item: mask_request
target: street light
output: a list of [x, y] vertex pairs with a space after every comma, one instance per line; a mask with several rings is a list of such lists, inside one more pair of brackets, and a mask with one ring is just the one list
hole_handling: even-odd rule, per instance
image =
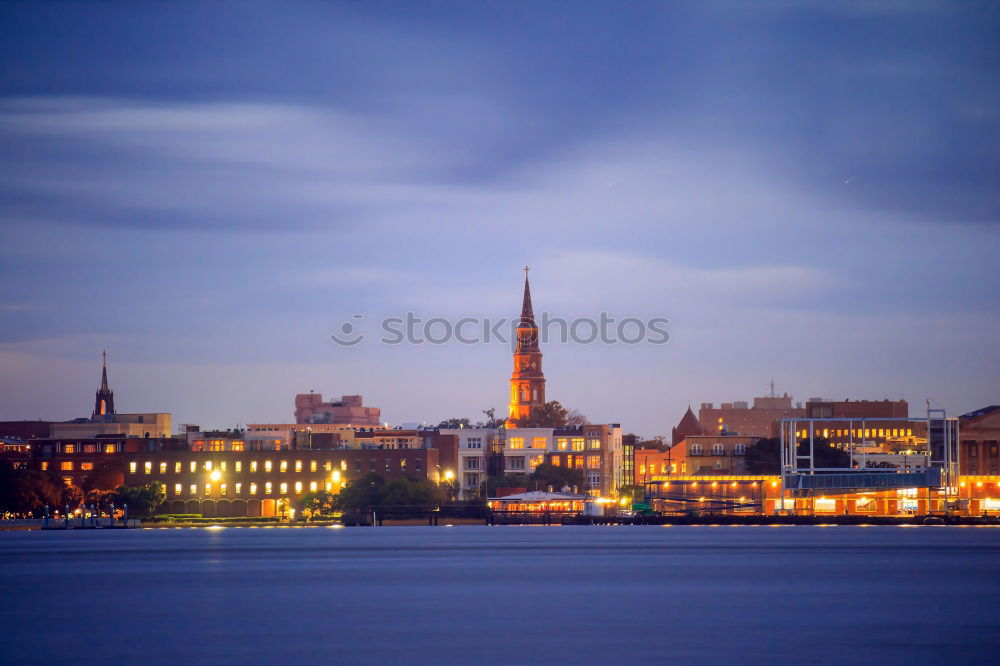
[[210, 473], [210, 480], [213, 482], [218, 482], [221, 478], [221, 473], [217, 468]]

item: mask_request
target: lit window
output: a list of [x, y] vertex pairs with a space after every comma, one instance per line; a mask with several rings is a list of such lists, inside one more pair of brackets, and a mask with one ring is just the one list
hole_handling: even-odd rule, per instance
[[303, 485], [301, 481], [296, 481], [295, 484], [295, 492], [296, 494], [300, 494], [302, 493]]
[[341, 472], [342, 471], [346, 471], [347, 469], [347, 463], [346, 459], [340, 461]]
[[205, 487], [205, 493], [204, 493], [206, 497], [211, 496], [212, 492], [212, 485], [206, 482]]
[[213, 467], [213, 462], [210, 460], [206, 460], [204, 463], [204, 467], [205, 471], [211, 471]]
[[226, 496], [227, 494], [227, 484], [225, 483], [221, 483], [220, 486], [220, 496]]
[[182, 468], [182, 464], [180, 461], [176, 461], [175, 464], [174, 469], [174, 473], [178, 473], [177, 474], [181, 473]]
[[255, 483], [251, 483], [249, 489], [250, 494], [252, 495], [256, 495], [257, 493], [257, 484]]
[[524, 449], [524, 437], [511, 437], [508, 441], [508, 448], [515, 449]]
[[240, 452], [244, 451], [244, 442], [239, 441], [232, 442], [231, 450], [233, 451]]
[[328, 481], [325, 484], [325, 490], [328, 492], [332, 491], [332, 482]]
[[557, 438], [557, 449], [560, 451], [566, 451], [568, 448], [568, 438]]
[[159, 474], [163, 475], [166, 474], [167, 468], [167, 464], [165, 461], [159, 463]]
[[131, 474], [135, 474], [136, 472], [137, 463], [133, 461], [129, 463], [129, 473]]
[[152, 469], [152, 463], [151, 461], [148, 461], [144, 462], [144, 474], [148, 475], [151, 473]]
[[68, 486], [72, 486], [73, 485], [73, 481], [71, 477], [63, 477], [64, 484]]
[[316, 481], [312, 481], [310, 484], [310, 492], [316, 492], [318, 488], [318, 485]]
[[196, 495], [197, 493], [197, 485], [195, 484], [190, 484], [189, 491], [190, 491], [190, 495]]
[[532, 440], [532, 448], [537, 449], [543, 449], [547, 448], [547, 439], [544, 437], [534, 437]]
[[174, 495], [180, 495], [182, 492], [182, 484], [178, 483], [177, 482], [174, 486]]
[[238, 482], [234, 484], [234, 491], [236, 495], [240, 495], [242, 491], [242, 483]]
[[601, 447], [600, 439], [595, 438], [587, 439], [587, 449], [593, 450], [600, 449]]
[[300, 460], [296, 460], [295, 463], [295, 472], [301, 472], [302, 470], [302, 461]]
[[283, 460], [281, 461], [280, 462], [280, 472], [286, 472], [288, 467], [288, 465], [287, 460]]
[[533, 470], [544, 461], [544, 456], [538, 456], [531, 456], [529, 460], [529, 464], [531, 469]]
[[269, 495], [272, 494], [272, 483], [270, 482], [265, 482], [265, 489], [264, 493]]
[[240, 461], [235, 461], [234, 464], [234, 468], [236, 473], [241, 473], [242, 471], [242, 462]]
[[315, 460], [311, 460], [310, 463], [310, 471], [314, 472], [317, 471], [317, 461]]
[[551, 459], [551, 464], [555, 466], [560, 466], [560, 462], [561, 458], [558, 456], [553, 456]]
[[63, 452], [66, 453], [74, 453], [75, 451], [75, 445], [71, 443], [67, 443], [63, 445]]
[[328, 460], [328, 461], [325, 462], [324, 467], [325, 471], [332, 471], [332, 462]]
[[110, 454], [115, 453], [116, 451], [116, 445], [114, 444], [106, 444], [104, 448], [104, 452]]
[[257, 472], [257, 469], [258, 465], [256, 460], [254, 460], [250, 462], [250, 472], [255, 473]]
[[69, 461], [65, 461], [60, 463], [60, 469], [64, 471], [72, 471], [73, 469], [73, 462]]
[[580, 437], [581, 438], [572, 438], [571, 443], [573, 451], [584, 451], [584, 438]]
[[288, 486], [286, 482], [281, 482], [279, 488], [280, 488], [279, 492], [283, 495], [286, 495], [288, 491]]
[[269, 473], [272, 469], [272, 463], [270, 460], [266, 460], [264, 466], [264, 471]]
[[197, 470], [197, 462], [193, 460], [190, 463], [189, 468], [191, 473], [195, 473]]
[[227, 470], [227, 464], [225, 461], [221, 461], [223, 462], [220, 462], [220, 471], [222, 472], [226, 472]]
[[93, 470], [93, 463], [91, 462], [82, 462], [80, 468], [81, 470], [85, 471], [89, 471]]
[[45, 471], [49, 469], [49, 464], [46, 460], [41, 463], [41, 468], [44, 472]]
[[586, 465], [588, 469], [596, 469], [600, 468], [601, 462], [601, 457], [594, 455], [587, 455]]

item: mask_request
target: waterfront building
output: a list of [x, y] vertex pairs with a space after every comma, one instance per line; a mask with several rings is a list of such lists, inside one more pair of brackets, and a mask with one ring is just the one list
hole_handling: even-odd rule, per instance
[[634, 453], [634, 461], [635, 471], [634, 482], [641, 485], [655, 478], [665, 477], [671, 474], [677, 474], [678, 466], [672, 455], [671, 449], [664, 451], [657, 449], [636, 449]]
[[362, 395], [342, 395], [340, 400], [324, 402], [321, 394], [311, 392], [307, 394], [299, 394], [295, 396], [295, 411], [294, 415], [296, 423], [350, 424], [364, 426], [380, 426], [381, 413], [379, 408], [364, 406]]
[[687, 437], [668, 451], [669, 468], [676, 473], [693, 475], [706, 474], [721, 475], [730, 474], [741, 475], [745, 473], [745, 457], [747, 448], [755, 443], [759, 438], [751, 436], [724, 434], [692, 435]]
[[965, 414], [959, 418], [960, 445], [959, 452], [959, 466], [960, 474], [983, 476], [1000, 476], [1000, 405], [993, 405]]
[[486, 503], [493, 511], [537, 513], [556, 512], [581, 513], [589, 496], [584, 495], [538, 491], [529, 491], [500, 497], [490, 498]]

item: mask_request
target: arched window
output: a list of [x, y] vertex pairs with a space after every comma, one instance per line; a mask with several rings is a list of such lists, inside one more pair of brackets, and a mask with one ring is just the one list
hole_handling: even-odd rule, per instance
[[724, 446], [718, 443], [713, 445], [712, 450], [712, 455], [716, 456], [720, 456], [724, 455]]
[[702, 444], [696, 443], [691, 445], [690, 454], [691, 455], [699, 456], [703, 454], [703, 449]]
[[746, 445], [742, 443], [737, 443], [734, 448], [734, 455], [745, 455], [746, 451]]
[[529, 391], [527, 387], [522, 387], [521, 392], [521, 401], [524, 402], [528, 402], [529, 398]]

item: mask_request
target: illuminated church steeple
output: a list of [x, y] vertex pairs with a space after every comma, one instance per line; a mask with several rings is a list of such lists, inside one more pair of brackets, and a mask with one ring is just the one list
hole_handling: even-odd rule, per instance
[[539, 349], [539, 333], [533, 314], [528, 277], [529, 268], [525, 266], [525, 281], [521, 315], [517, 328], [516, 348], [513, 355], [514, 367], [510, 382], [510, 400], [507, 427], [527, 426], [532, 423], [535, 410], [545, 403], [545, 381], [542, 369], [542, 355]]
[[96, 392], [95, 407], [92, 416], [92, 420], [103, 419], [115, 416], [113, 391], [109, 387], [107, 375], [106, 358], [106, 350], [102, 354], [102, 379], [100, 389]]

